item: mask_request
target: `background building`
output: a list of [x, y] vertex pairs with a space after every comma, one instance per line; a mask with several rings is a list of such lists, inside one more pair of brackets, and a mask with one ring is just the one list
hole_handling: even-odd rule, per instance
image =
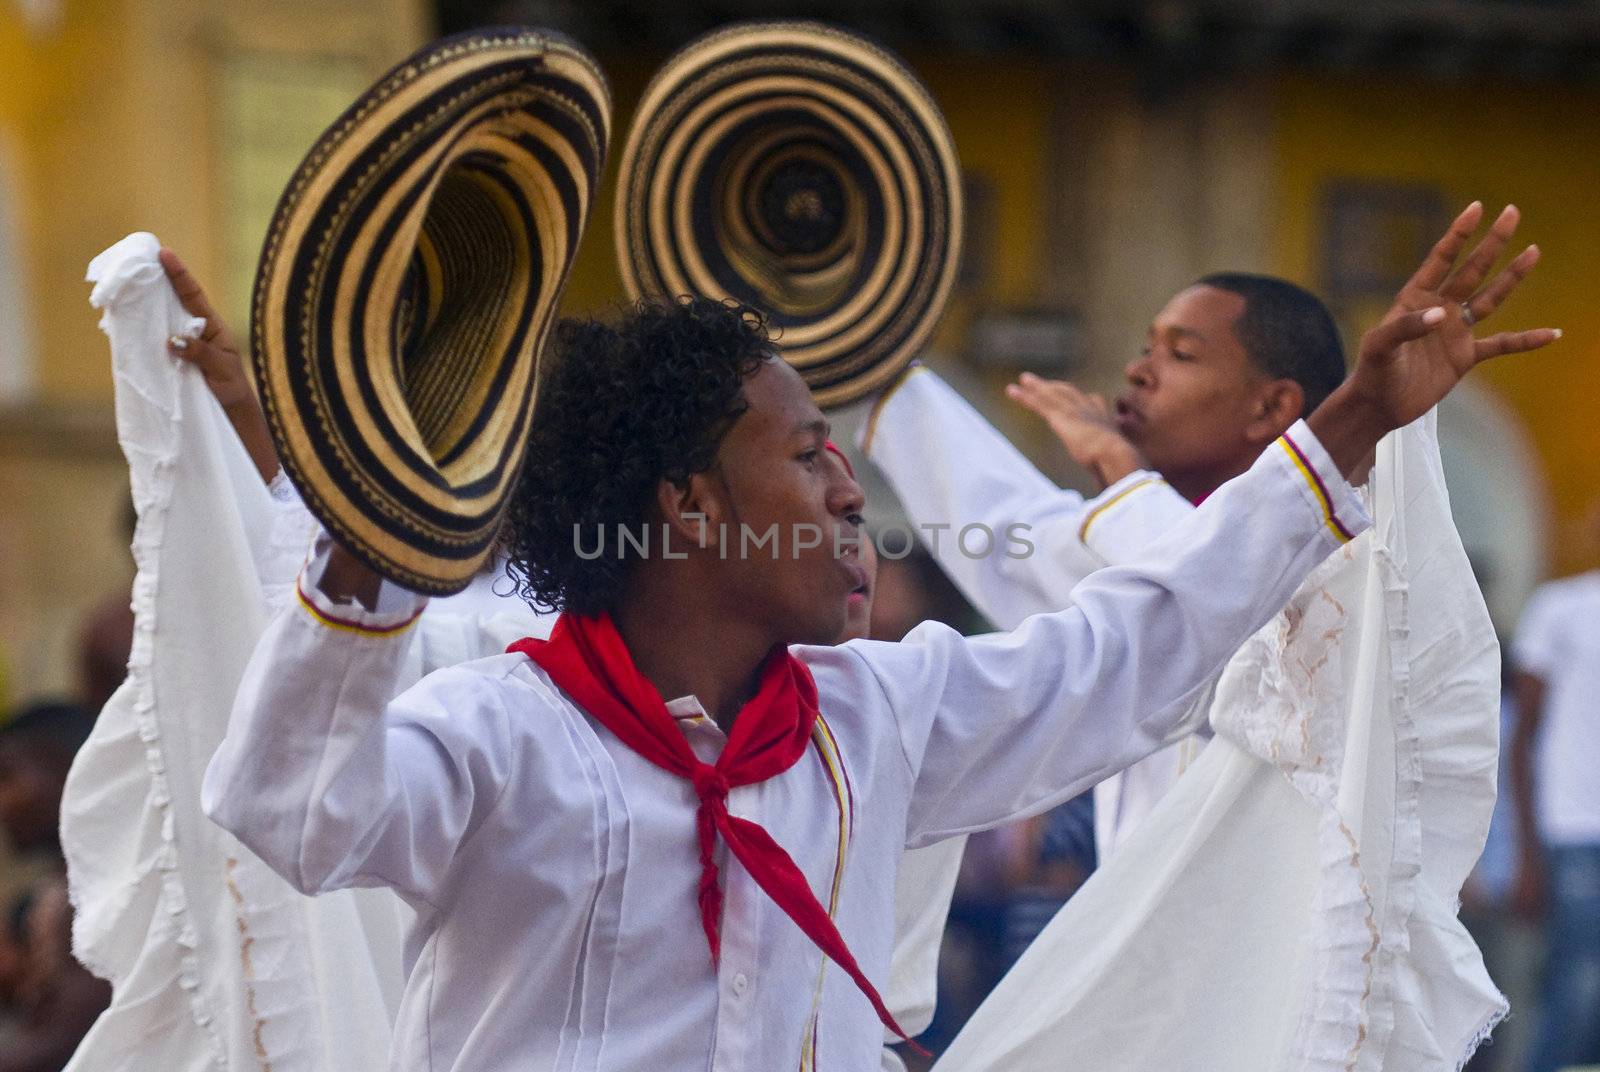
[[[1585, 281], [1600, 276], [1600, 220], [1586, 202], [1600, 177], [1600, 80], [1600, 12], [1593, 3], [1412, 2], [1366, 5], [1300, 0], [1112, 0], [1056, 4], [1039, 0], [651, 3], [640, 0], [399, 0], [326, 2], [215, 0], [0, 0], [0, 591], [0, 633], [13, 697], [70, 687], [76, 623], [86, 607], [127, 580], [125, 471], [113, 438], [109, 360], [81, 279], [89, 258], [129, 231], [148, 228], [182, 251], [241, 326], [260, 237], [280, 187], [314, 136], [374, 76], [432, 34], [509, 20], [561, 27], [593, 48], [612, 77], [621, 134], [642, 84], [664, 56], [696, 34], [730, 18], [786, 14], [829, 18], [866, 30], [901, 52], [928, 83], [954, 130], [971, 206], [966, 262], [932, 357], [1048, 469], [1069, 483], [1076, 478], [1041, 426], [1004, 402], [999, 387], [1025, 367], [1113, 390], [1152, 313], [1174, 291], [1206, 271], [1229, 268], [1283, 273], [1328, 296], [1352, 343], [1452, 212], [1467, 200], [1516, 201], [1547, 260], [1504, 313], [1508, 323], [1563, 326], [1568, 337], [1551, 351], [1487, 368], [1447, 416], [1458, 511], [1504, 626], [1538, 575], [1584, 564], [1576, 523], [1600, 488], [1600, 456], [1590, 449], [1592, 399], [1600, 396], [1600, 306], [1588, 299]], [[619, 299], [606, 186], [567, 295], [568, 312], [599, 310]]]

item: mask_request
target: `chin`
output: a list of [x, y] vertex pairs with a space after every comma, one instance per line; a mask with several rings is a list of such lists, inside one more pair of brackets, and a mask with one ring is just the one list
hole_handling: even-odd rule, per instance
[[848, 612], [839, 642], [845, 642], [858, 639], [867, 639], [870, 635], [870, 606], [863, 606], [859, 608], [853, 608]]
[[808, 608], [809, 613], [803, 618], [797, 617], [792, 620], [792, 628], [786, 631], [787, 635], [785, 643], [792, 645], [829, 646], [839, 643], [847, 631], [848, 615], [842, 603], [835, 614], [819, 614], [815, 604]]

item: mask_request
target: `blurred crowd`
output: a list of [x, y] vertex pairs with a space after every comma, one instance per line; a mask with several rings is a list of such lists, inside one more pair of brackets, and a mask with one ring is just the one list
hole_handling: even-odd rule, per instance
[[111, 1000], [111, 986], [90, 973], [72, 954], [73, 911], [59, 836], [61, 799], [72, 760], [91, 732], [96, 714], [123, 680], [132, 639], [133, 619], [126, 592], [110, 594], [85, 617], [80, 634], [77, 697], [34, 700], [0, 711], [0, 910], [0, 1072], [56, 1072], [66, 1066], [79, 1043]]

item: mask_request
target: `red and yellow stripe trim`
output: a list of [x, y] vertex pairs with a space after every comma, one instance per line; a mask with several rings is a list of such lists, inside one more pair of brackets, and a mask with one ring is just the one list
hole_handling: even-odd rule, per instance
[[[854, 806], [853, 791], [836, 738], [820, 712], [812, 732], [812, 739], [833, 792], [839, 815], [839, 832], [834, 872], [828, 904], [829, 917], [834, 918], [838, 908], [844, 868], [854, 823]], [[821, 997], [827, 962], [825, 957], [820, 965], [814, 989], [812, 1014], [803, 1039], [799, 1066], [800, 1072], [815, 1072]]]
[[300, 605], [312, 618], [325, 627], [362, 636], [381, 638], [393, 636], [409, 628], [421, 616], [421, 608], [404, 620], [393, 625], [377, 626], [367, 625], [354, 620], [338, 617], [323, 610], [307, 595], [297, 580], [295, 591], [296, 597]]
[[1090, 511], [1081, 523], [1078, 535], [1080, 542], [1086, 542], [1090, 528], [1102, 515], [1134, 493], [1146, 487], [1164, 482], [1160, 478], [1151, 476], [1136, 481]]
[[1329, 492], [1313, 466], [1288, 434], [1283, 434], [1278, 442], [1312, 490], [1320, 505], [1324, 515], [1324, 523], [1341, 543], [1349, 542], [1354, 536], [1337, 516]]

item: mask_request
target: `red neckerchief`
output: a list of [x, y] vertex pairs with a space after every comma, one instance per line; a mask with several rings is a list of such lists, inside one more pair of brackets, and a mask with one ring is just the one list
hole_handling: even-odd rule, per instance
[[729, 814], [726, 801], [731, 787], [758, 783], [788, 770], [805, 754], [818, 713], [817, 690], [808, 668], [781, 647], [775, 647], [762, 667], [758, 692], [738, 713], [724, 749], [714, 765], [704, 763], [694, 753], [654, 685], [638, 671], [609, 614], [590, 619], [563, 612], [547, 642], [525, 637], [506, 650], [523, 654], [540, 666], [573, 701], [646, 760], [691, 782], [700, 801], [697, 817], [700, 862], [699, 907], [713, 962], [718, 962], [722, 896], [713, 851], [717, 833], [759, 886], [827, 956], [836, 962], [865, 994], [885, 1026], [910, 1042], [866, 977], [799, 868], [761, 825]]

